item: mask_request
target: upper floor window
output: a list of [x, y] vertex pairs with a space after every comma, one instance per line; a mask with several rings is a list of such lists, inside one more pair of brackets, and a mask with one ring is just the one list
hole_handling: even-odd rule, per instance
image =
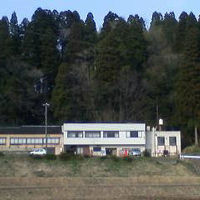
[[103, 137], [106, 138], [119, 138], [119, 131], [104, 131], [103, 133]]
[[83, 136], [83, 131], [68, 131], [67, 133], [67, 137], [70, 138], [82, 138]]
[[169, 137], [169, 142], [170, 146], [176, 146], [176, 137]]
[[163, 137], [158, 137], [157, 140], [158, 146], [164, 146], [165, 144], [165, 138]]
[[100, 131], [86, 131], [85, 133], [85, 137], [88, 138], [100, 138], [101, 136]]
[[130, 131], [130, 137], [134, 138], [138, 138], [139, 137], [138, 132], [139, 131]]
[[129, 138], [141, 138], [144, 132], [142, 131], [127, 131], [126, 135], [128, 139]]

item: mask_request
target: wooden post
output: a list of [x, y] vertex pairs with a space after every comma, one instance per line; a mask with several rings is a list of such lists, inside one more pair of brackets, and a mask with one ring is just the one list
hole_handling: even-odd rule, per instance
[[195, 127], [195, 146], [198, 146], [198, 132], [196, 124]]

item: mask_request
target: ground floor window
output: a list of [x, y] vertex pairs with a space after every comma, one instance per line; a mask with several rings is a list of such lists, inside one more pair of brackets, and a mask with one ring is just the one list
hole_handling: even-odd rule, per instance
[[96, 152], [101, 152], [101, 147], [93, 147], [93, 151]]
[[0, 145], [5, 145], [6, 143], [6, 138], [2, 137], [0, 137]]
[[43, 144], [43, 138], [27, 138], [27, 144], [29, 145], [31, 145], [34, 144], [32, 145], [37, 144]]
[[[46, 138], [10, 138], [10, 144], [13, 145], [42, 145], [46, 144]], [[51, 145], [52, 144], [59, 144], [60, 142], [60, 138], [47, 138], [47, 144]]]
[[169, 142], [170, 146], [176, 146], [176, 137], [169, 137]]
[[158, 146], [164, 146], [165, 144], [165, 138], [163, 137], [158, 137], [157, 140]]
[[13, 145], [21, 145], [26, 144], [26, 138], [11, 138], [10, 140], [10, 144]]
[[[47, 143], [50, 144], [59, 144], [60, 139], [58, 138], [47, 138]], [[46, 142], [46, 139], [45, 140]]]

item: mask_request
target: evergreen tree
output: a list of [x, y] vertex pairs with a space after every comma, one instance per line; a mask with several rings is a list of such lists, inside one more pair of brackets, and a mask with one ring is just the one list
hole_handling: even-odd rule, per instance
[[[146, 43], [144, 39], [143, 32], [143, 23], [138, 23], [138, 19], [137, 16], [134, 20], [127, 22], [121, 18], [117, 21], [114, 27], [104, 37], [98, 44], [97, 49], [97, 56], [95, 62], [95, 79], [97, 83], [96, 98], [96, 107], [98, 108], [99, 116], [100, 120], [108, 120], [117, 121], [125, 116], [126, 120], [130, 119], [129, 117], [136, 119], [137, 117], [126, 113], [125, 109], [122, 105], [125, 98], [120, 85], [119, 84], [121, 79], [119, 79], [121, 73], [127, 73], [127, 70], [130, 70], [129, 73], [134, 74], [133, 78], [138, 76], [136, 75], [142, 71], [143, 65], [146, 59]], [[130, 82], [131, 86], [130, 97], [134, 102], [134, 95], [138, 96], [137, 94], [133, 94], [132, 85], [135, 81]], [[133, 108], [130, 106], [130, 112]], [[126, 70], [122, 69], [126, 66]], [[137, 71], [135, 76], [134, 71]]]
[[170, 46], [174, 48], [174, 46], [173, 46], [175, 43], [176, 36], [177, 24], [177, 20], [176, 20], [174, 12], [169, 12], [171, 13], [166, 13], [164, 17], [163, 24], [163, 32], [165, 35], [165, 37]]
[[12, 55], [14, 55], [15, 56], [20, 54], [21, 48], [20, 33], [19, 27], [18, 24], [17, 16], [15, 12], [14, 12], [11, 17], [10, 24], [9, 28], [10, 28], [11, 42], [10, 46], [11, 44]]
[[179, 22], [177, 28], [176, 38], [176, 42], [175, 43], [176, 49], [178, 52], [182, 52], [183, 48], [184, 48], [184, 44], [186, 32], [186, 27], [188, 15], [186, 12], [182, 12], [179, 18]]
[[34, 95], [33, 82], [37, 75], [36, 70], [31, 69], [31, 67], [25, 63], [20, 61], [20, 60], [15, 58], [11, 58], [7, 60], [5, 65], [6, 71], [2, 74], [1, 81], [1, 86], [0, 91], [1, 89], [0, 102], [0, 110], [1, 126], [6, 124], [10, 125], [29, 124], [36, 124], [40, 122], [40, 118], [41, 114], [36, 108], [34, 104]]
[[57, 73], [59, 62], [59, 53], [57, 44], [58, 38], [58, 24], [56, 24], [55, 17], [51, 11], [47, 10], [43, 10], [39, 8], [35, 12], [33, 16], [31, 21], [26, 28], [23, 43], [23, 57], [24, 61], [29, 63], [32, 66], [37, 67], [38, 70], [41, 70], [42, 74], [38, 81], [41, 80], [41, 84], [40, 84], [43, 89], [40, 91], [44, 94], [40, 96], [41, 105], [43, 101], [47, 102], [50, 98], [52, 89], [54, 85], [55, 78]]
[[9, 25], [8, 18], [7, 17], [3, 17], [1, 21], [0, 19], [0, 60], [5, 59], [6, 59], [7, 55], [8, 57], [10, 53], [9, 45], [10, 41], [9, 32]]
[[163, 21], [163, 17], [161, 13], [155, 12], [152, 14], [152, 18], [150, 26], [150, 31], [154, 26], [158, 26], [161, 25]]
[[179, 72], [179, 76], [177, 84], [177, 106], [179, 113], [179, 118], [182, 123], [182, 124], [186, 124], [188, 128], [194, 127], [195, 131], [195, 144], [198, 144], [197, 132], [197, 128], [199, 127], [200, 112], [199, 114], [200, 105], [199, 101], [200, 95], [200, 81], [199, 77], [200, 65], [200, 41], [199, 37], [200, 33], [199, 29], [196, 27], [192, 27], [187, 33], [185, 39], [184, 58], [183, 56], [182, 64], [180, 67]]
[[24, 18], [21, 23], [19, 27], [20, 35], [20, 39], [24, 39], [24, 36], [26, 31], [29, 24], [29, 20], [26, 18]]
[[96, 24], [94, 20], [93, 14], [92, 13], [88, 13], [87, 17], [85, 21], [85, 41], [90, 42], [88, 43], [93, 43], [93, 44], [95, 43], [97, 39], [97, 35]]
[[87, 114], [87, 106], [84, 104], [89, 100], [84, 98], [84, 95], [88, 95], [86, 89], [85, 84], [87, 84], [87, 79], [86, 74], [77, 67], [67, 63], [62, 63], [59, 67], [58, 76], [57, 74], [56, 81], [56, 85], [53, 91], [52, 98], [51, 102], [54, 110], [54, 115], [56, 119], [58, 119], [59, 122], [68, 121], [78, 122], [85, 121], [89, 120]]

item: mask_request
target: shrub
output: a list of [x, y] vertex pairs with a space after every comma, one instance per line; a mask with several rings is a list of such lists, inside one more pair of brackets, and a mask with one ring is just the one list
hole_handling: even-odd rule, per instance
[[147, 150], [146, 149], [143, 153], [143, 156], [146, 157], [151, 157], [151, 155], [149, 151]]
[[64, 152], [65, 153], [61, 153], [59, 156], [59, 159], [63, 161], [67, 161], [72, 159], [74, 156], [72, 153], [68, 153]]
[[133, 161], [133, 157], [127, 156], [129, 157], [124, 157], [123, 160], [128, 162], [132, 162]]
[[46, 154], [44, 157], [45, 159], [50, 160], [56, 160], [57, 159], [56, 155], [52, 154]]
[[73, 158], [77, 160], [83, 160], [85, 156], [79, 155], [72, 155], [72, 159]]
[[200, 147], [195, 145], [191, 145], [193, 146], [189, 146], [185, 148], [182, 152], [185, 153], [199, 153], [200, 151]]
[[120, 161], [120, 158], [116, 156], [112, 156], [110, 157], [111, 159], [112, 160], [116, 162]]
[[41, 160], [43, 157], [42, 156], [34, 155], [29, 156], [33, 159], [37, 160]]
[[89, 155], [84, 155], [81, 157], [87, 158], [91, 158], [91, 156]]
[[99, 160], [104, 160], [108, 159], [108, 156], [103, 156], [99, 158], [101, 159]]
[[3, 157], [4, 155], [4, 153], [2, 152], [0, 152], [0, 157]]

